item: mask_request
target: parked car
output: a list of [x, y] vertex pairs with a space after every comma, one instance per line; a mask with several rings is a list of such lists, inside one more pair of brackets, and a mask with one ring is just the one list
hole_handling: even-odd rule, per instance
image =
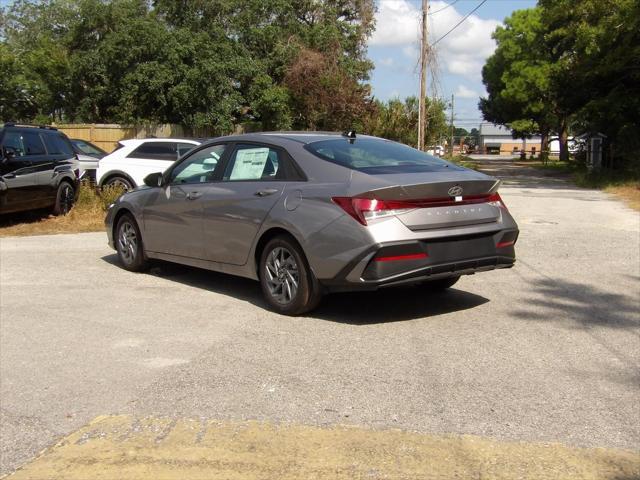
[[443, 156], [445, 152], [444, 147], [440, 145], [435, 145], [437, 146], [429, 146], [427, 149], [427, 153], [431, 155], [439, 157]]
[[0, 127], [0, 214], [50, 207], [55, 215], [65, 214], [71, 209], [78, 195], [79, 169], [78, 161], [68, 137], [53, 127], [21, 125], [12, 123], [6, 123]]
[[110, 154], [102, 158], [99, 162], [96, 174], [96, 183], [101, 187], [112, 185], [121, 186], [125, 191], [143, 185], [145, 176], [151, 173], [165, 170], [180, 157], [202, 142], [192, 139], [154, 138], [152, 139], [133, 139], [120, 141], [117, 148]]
[[98, 165], [98, 161], [108, 154], [105, 151], [88, 141], [80, 139], [70, 139], [71, 143], [79, 161], [80, 169], [80, 179], [88, 179], [95, 182], [96, 178], [96, 172]]
[[398, 143], [374, 137], [351, 134], [298, 133], [241, 134], [212, 140], [191, 151], [163, 173], [147, 175], [146, 186], [124, 194], [107, 210], [106, 229], [110, 246], [116, 250], [124, 269], [142, 271], [150, 259], [166, 260], [260, 280], [266, 301], [277, 313], [300, 314], [315, 308], [324, 292], [370, 290], [397, 285], [423, 283], [432, 289], [443, 289], [454, 285], [460, 276], [514, 265], [518, 227], [497, 192], [500, 181], [481, 173], [466, 169]]

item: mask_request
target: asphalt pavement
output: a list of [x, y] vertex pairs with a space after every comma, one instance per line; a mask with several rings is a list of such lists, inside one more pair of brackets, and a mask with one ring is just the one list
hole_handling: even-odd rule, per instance
[[521, 228], [515, 268], [466, 276], [447, 293], [432, 294], [418, 287], [328, 296], [319, 309], [306, 317], [290, 318], [266, 311], [257, 282], [164, 263], [143, 275], [120, 269], [103, 233], [1, 238], [0, 244], [0, 476], [28, 463], [41, 451], [102, 415], [124, 415], [130, 418], [200, 419], [206, 422], [258, 422], [315, 427], [353, 426], [381, 432], [391, 429], [430, 435], [474, 435], [494, 441], [557, 442], [566, 446], [640, 450], [640, 215], [605, 193], [582, 189], [502, 161], [482, 160], [488, 170], [505, 178], [501, 195]]

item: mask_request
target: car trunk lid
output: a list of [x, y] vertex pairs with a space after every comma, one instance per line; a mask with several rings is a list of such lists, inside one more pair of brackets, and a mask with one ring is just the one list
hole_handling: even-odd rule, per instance
[[364, 175], [354, 171], [349, 191], [354, 199], [367, 199], [351, 205], [357, 208], [364, 208], [363, 219], [365, 224], [381, 217], [394, 215], [411, 230], [421, 230], [454, 227], [495, 222], [500, 219], [500, 210], [504, 205], [496, 192], [501, 181], [480, 173], [468, 170], [457, 169], [453, 171], [446, 171], [412, 174]]

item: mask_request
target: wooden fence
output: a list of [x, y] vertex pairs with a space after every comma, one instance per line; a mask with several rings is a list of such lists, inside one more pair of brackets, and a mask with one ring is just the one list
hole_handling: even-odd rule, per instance
[[159, 138], [174, 137], [197, 136], [214, 136], [207, 132], [197, 132], [199, 135], [193, 135], [180, 125], [169, 124], [161, 125], [135, 125], [131, 126], [115, 124], [61, 124], [55, 126], [61, 131], [65, 133], [69, 138], [89, 141], [108, 152], [113, 151], [116, 147], [118, 141], [127, 139], [155, 137]]

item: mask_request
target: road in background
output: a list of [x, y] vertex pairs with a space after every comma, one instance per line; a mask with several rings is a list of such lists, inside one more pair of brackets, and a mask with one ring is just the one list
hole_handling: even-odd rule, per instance
[[418, 287], [328, 296], [318, 310], [303, 318], [283, 317], [265, 310], [257, 282], [165, 263], [146, 274], [132, 274], [118, 267], [103, 233], [1, 239], [0, 244], [0, 474], [11, 472], [46, 447], [100, 415], [230, 421], [258, 420], [315, 426], [356, 425], [374, 429], [394, 428], [432, 434], [469, 434], [510, 441], [559, 442], [572, 446], [639, 449], [640, 284], [639, 215], [604, 193], [578, 188], [533, 172], [510, 172], [506, 163], [488, 161], [487, 167], [506, 179], [500, 193], [521, 227], [515, 268], [466, 277], [447, 293], [431, 294]]

